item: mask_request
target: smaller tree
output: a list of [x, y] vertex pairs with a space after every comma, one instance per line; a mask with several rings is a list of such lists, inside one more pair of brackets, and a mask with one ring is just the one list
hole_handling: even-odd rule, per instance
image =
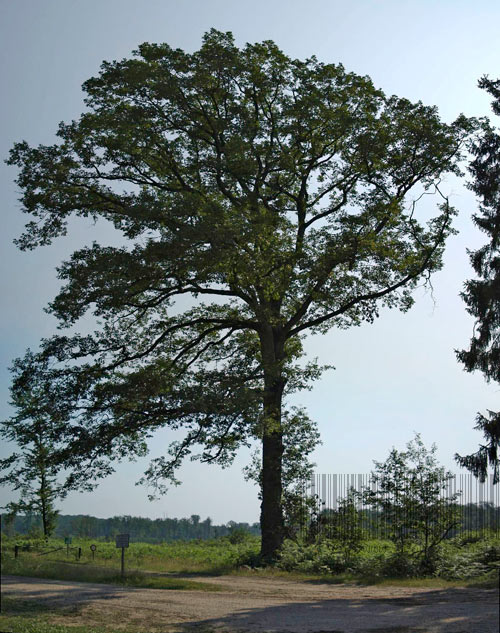
[[362, 510], [360, 510], [362, 495], [351, 486], [345, 497], [339, 499], [337, 509], [325, 509], [318, 513], [317, 518], [311, 523], [309, 537], [311, 542], [326, 538], [334, 542], [343, 554], [344, 561], [348, 564], [354, 554], [358, 553], [362, 548], [362, 543], [364, 536], [362, 525]]
[[86, 480], [81, 472], [66, 473], [66, 477], [61, 480], [61, 468], [57, 458], [64, 435], [64, 420], [54, 408], [54, 395], [46, 385], [42, 387], [35, 373], [26, 372], [22, 380], [14, 381], [11, 388], [12, 404], [16, 409], [16, 414], [10, 418], [0, 422], [0, 437], [7, 441], [17, 443], [18, 450], [6, 458], [0, 460], [0, 485], [6, 485], [19, 494], [19, 499], [6, 504], [7, 518], [12, 520], [19, 514], [40, 516], [44, 538], [49, 538], [55, 529], [58, 511], [55, 507], [56, 500], [64, 498], [71, 489], [90, 490], [95, 487]]
[[[23, 446], [23, 450], [20, 454], [16, 453], [6, 459], [0, 460], [0, 470], [5, 470], [12, 466], [8, 473], [0, 477], [0, 484], [9, 485], [21, 495], [17, 502], [11, 502], [4, 506], [7, 511], [9, 519], [13, 519], [16, 515], [34, 513], [41, 517], [44, 537], [49, 538], [56, 527], [57, 511], [54, 503], [60, 494], [50, 467], [47, 463], [51, 448], [45, 442], [43, 430], [38, 425], [28, 431], [34, 435], [29, 442]], [[4, 439], [7, 435], [4, 427], [0, 432]]]
[[405, 452], [393, 448], [385, 462], [375, 462], [375, 470], [371, 472], [372, 488], [364, 490], [363, 497], [364, 503], [379, 511], [380, 517], [387, 529], [389, 538], [395, 543], [398, 554], [416, 554], [422, 569], [428, 570], [432, 565], [439, 543], [455, 528], [461, 523], [461, 513], [456, 502], [462, 492], [448, 493], [449, 482], [453, 477], [452, 473], [439, 466], [435, 456], [437, 448], [434, 443], [429, 451], [423, 444], [420, 434], [416, 433], [414, 439], [407, 444]]

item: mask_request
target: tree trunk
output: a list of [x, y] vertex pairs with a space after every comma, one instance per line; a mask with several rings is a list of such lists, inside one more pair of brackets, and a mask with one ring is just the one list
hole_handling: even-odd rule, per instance
[[281, 478], [283, 445], [281, 432], [265, 434], [263, 440], [262, 498], [261, 509], [261, 555], [264, 560], [271, 561], [275, 559], [277, 552], [281, 546], [283, 541], [282, 487], [282, 482]]
[[42, 462], [40, 465], [40, 486], [38, 496], [39, 494], [43, 534], [45, 539], [49, 538], [48, 529], [48, 513], [46, 493], [46, 483], [45, 468]]
[[277, 553], [282, 544], [284, 531], [282, 504], [282, 475], [283, 433], [281, 421], [281, 412], [283, 392], [285, 382], [281, 374], [281, 362], [283, 354], [283, 343], [274, 331], [269, 328], [265, 336], [261, 336], [264, 370], [264, 382], [263, 413], [264, 419], [262, 439], [262, 495], [260, 523], [261, 527], [261, 555], [264, 560], [270, 562], [276, 559]]

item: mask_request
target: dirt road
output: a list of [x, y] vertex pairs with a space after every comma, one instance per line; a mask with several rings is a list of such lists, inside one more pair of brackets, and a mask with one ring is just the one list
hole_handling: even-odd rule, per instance
[[499, 633], [499, 604], [497, 590], [465, 589], [433, 589], [368, 586], [364, 587], [326, 584], [254, 577], [222, 577], [205, 579], [208, 583], [220, 585], [222, 591], [214, 592], [129, 589], [108, 585], [53, 581], [10, 576], [2, 579], [2, 595], [33, 601], [52, 607], [70, 608], [72, 614], [61, 616], [66, 624], [108, 624], [118, 628], [135, 625], [143, 631], [176, 633], [221, 631], [259, 633]]

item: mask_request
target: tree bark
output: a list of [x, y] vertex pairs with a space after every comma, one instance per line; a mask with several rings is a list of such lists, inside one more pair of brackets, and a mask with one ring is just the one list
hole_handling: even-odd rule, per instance
[[40, 486], [38, 492], [42, 522], [42, 526], [44, 538], [48, 538], [48, 524], [46, 490], [46, 476], [45, 463], [43, 457], [44, 449], [42, 431], [40, 427], [38, 427], [37, 432], [38, 436], [36, 440], [36, 446], [37, 456], [36, 458], [39, 471], [40, 481]]
[[42, 469], [41, 476], [40, 491], [39, 491], [41, 511], [42, 523], [43, 532], [44, 538], [49, 538], [48, 529], [47, 502], [46, 498], [45, 474]]
[[284, 529], [282, 506], [282, 475], [283, 433], [281, 419], [282, 399], [285, 382], [282, 375], [281, 364], [283, 356], [284, 343], [279, 334], [274, 329], [269, 328], [261, 339], [264, 373], [263, 415], [264, 419], [262, 438], [262, 495], [260, 523], [261, 527], [261, 557], [268, 562], [275, 560], [283, 541]]
[[283, 444], [281, 431], [263, 435], [263, 458], [262, 481], [261, 526], [261, 555], [264, 560], [270, 562], [276, 559], [276, 555], [282, 544], [283, 540], [282, 486], [281, 476]]

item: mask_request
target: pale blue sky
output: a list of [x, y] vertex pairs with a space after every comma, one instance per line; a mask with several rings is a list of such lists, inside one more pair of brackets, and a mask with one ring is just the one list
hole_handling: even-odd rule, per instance
[[[442, 118], [449, 122], [461, 112], [471, 116], [490, 115], [488, 96], [476, 87], [480, 76], [500, 77], [500, 47], [498, 40], [500, 5], [497, 1], [423, 0], [342, 0], [269, 0], [246, 3], [235, 0], [85, 0], [0, 0], [1, 158], [15, 142], [25, 138], [30, 144], [52, 143], [58, 122], [78, 117], [82, 110], [81, 82], [96, 74], [102, 61], [126, 57], [142, 41], [162, 42], [191, 51], [199, 48], [203, 33], [212, 27], [233, 32], [238, 45], [271, 38], [291, 57], [304, 58], [314, 54], [324, 62], [343, 63], [347, 70], [369, 76], [383, 91], [438, 106]], [[453, 453], [475, 451], [481, 435], [472, 429], [477, 410], [498, 409], [499, 385], [486, 385], [481, 375], [467, 375], [456, 362], [453, 349], [467, 346], [473, 326], [458, 295], [465, 279], [471, 275], [465, 248], [476, 248], [483, 240], [469, 220], [477, 205], [471, 193], [457, 179], [449, 179], [444, 187], [460, 211], [456, 226], [461, 232], [449, 241], [444, 270], [433, 278], [434, 293], [419, 291], [415, 307], [407, 315], [383, 310], [377, 323], [309, 339], [307, 346], [310, 355], [337, 366], [314, 385], [313, 391], [295, 397], [319, 423], [323, 444], [315, 455], [318, 472], [369, 472], [373, 459], [383, 460], [393, 445], [401, 449], [417, 430], [427, 445], [437, 442], [440, 462], [456, 472]], [[78, 245], [96, 238], [92, 225], [78, 224], [78, 233], [36, 252], [19, 253], [12, 243], [24, 225], [13, 180], [16, 170], [0, 165], [0, 192], [3, 217], [0, 254], [2, 310], [0, 314], [0, 416], [8, 416], [8, 365], [43, 336], [52, 334], [55, 324], [42, 310], [58, 289], [54, 267]], [[133, 486], [146, 464], [125, 464], [92, 495], [72, 495], [60, 505], [63, 513], [86, 513], [104, 517], [119, 514], [150, 516], [210, 515], [216, 522], [259, 519], [256, 489], [242, 481], [241, 470], [249, 458], [245, 452], [230, 470], [188, 463], [179, 474], [185, 483], [158, 503], [148, 503], [145, 489]], [[153, 455], [161, 453], [170, 436], [165, 431], [155, 439]], [[113, 238], [109, 234], [96, 236], [105, 242]], [[11, 497], [3, 490], [0, 505]]]

